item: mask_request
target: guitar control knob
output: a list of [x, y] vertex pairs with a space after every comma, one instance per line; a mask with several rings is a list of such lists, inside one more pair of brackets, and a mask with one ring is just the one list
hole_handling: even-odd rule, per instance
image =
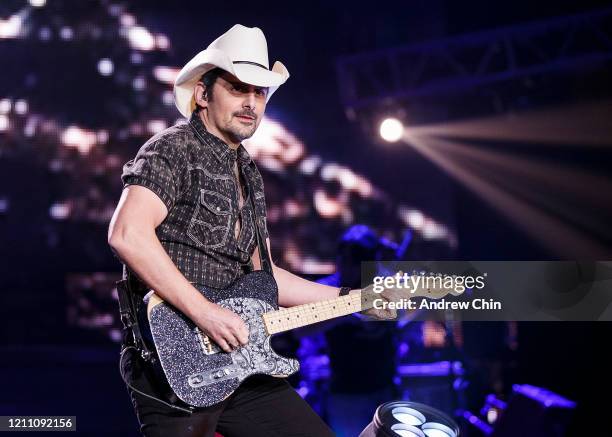
[[202, 383], [203, 381], [203, 379], [201, 375], [194, 375], [190, 376], [188, 381], [190, 385], [195, 386], [196, 386]]

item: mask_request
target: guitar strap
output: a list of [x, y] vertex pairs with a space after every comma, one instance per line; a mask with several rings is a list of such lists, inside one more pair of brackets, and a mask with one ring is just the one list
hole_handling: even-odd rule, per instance
[[253, 218], [257, 241], [257, 245], [259, 250], [259, 254], [261, 269], [273, 276], [272, 265], [271, 260], [266, 241], [263, 237], [263, 230], [266, 225], [265, 222], [265, 217], [258, 217], [257, 211], [254, 200], [255, 193], [247, 181], [246, 182], [251, 205]]

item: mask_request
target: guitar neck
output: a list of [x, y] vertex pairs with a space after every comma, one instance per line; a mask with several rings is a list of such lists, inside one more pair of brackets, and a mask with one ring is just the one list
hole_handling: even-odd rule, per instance
[[341, 297], [310, 303], [274, 311], [266, 313], [262, 316], [267, 330], [270, 335], [305, 326], [327, 320], [366, 310], [373, 306], [373, 300], [377, 295], [372, 293], [356, 292]]

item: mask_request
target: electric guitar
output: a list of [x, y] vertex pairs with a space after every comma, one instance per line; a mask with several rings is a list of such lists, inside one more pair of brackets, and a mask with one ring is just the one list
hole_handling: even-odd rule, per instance
[[[146, 311], [152, 336], [161, 366], [174, 393], [184, 402], [194, 407], [207, 407], [220, 402], [232, 394], [247, 377], [256, 374], [265, 374], [277, 377], [286, 377], [298, 371], [300, 366], [297, 360], [280, 356], [271, 348], [270, 341], [272, 335], [293, 329], [372, 308], [374, 300], [381, 296], [368, 290], [314, 303], [279, 309], [277, 300], [278, 290], [273, 276], [264, 271], [258, 270], [244, 275], [226, 289], [200, 287], [199, 291], [209, 300], [234, 312], [244, 320], [250, 330], [248, 343], [228, 353], [222, 350], [189, 319], [171, 305], [165, 303], [153, 290], [145, 296]], [[421, 296], [439, 299], [449, 293], [446, 289], [417, 289], [409, 297]]]

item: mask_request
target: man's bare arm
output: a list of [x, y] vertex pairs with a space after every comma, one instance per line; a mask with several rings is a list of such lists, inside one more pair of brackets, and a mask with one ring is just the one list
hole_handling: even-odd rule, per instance
[[236, 314], [209, 301], [187, 280], [174, 264], [156, 236], [155, 229], [161, 224], [168, 214], [166, 206], [158, 196], [147, 188], [135, 184], [125, 188], [110, 223], [107, 241], [119, 258], [162, 298], [187, 316], [225, 350], [229, 351], [231, 346], [235, 347], [248, 341], [248, 327]]
[[[284, 307], [289, 307], [324, 300], [335, 298], [339, 296], [339, 288], [326, 285], [307, 280], [275, 265], [271, 259], [274, 276], [278, 286], [278, 305]], [[395, 319], [397, 315], [396, 310], [370, 308], [360, 313], [374, 318], [384, 320]], [[387, 289], [380, 294], [382, 299], [396, 301], [404, 296], [395, 289]], [[259, 251], [256, 247], [252, 257], [255, 270], [260, 269]], [[266, 243], [268, 248], [268, 252], [271, 253], [270, 244], [270, 240], [266, 238]], [[354, 289], [349, 292], [352, 293], [361, 292], [361, 289]]]
[[[283, 307], [289, 307], [338, 297], [339, 293], [339, 288], [326, 285], [307, 280], [277, 266], [272, 261], [273, 273], [279, 289], [279, 305]], [[253, 254], [252, 259], [255, 269], [260, 269], [259, 251], [257, 247]], [[270, 253], [270, 239], [265, 239]]]

